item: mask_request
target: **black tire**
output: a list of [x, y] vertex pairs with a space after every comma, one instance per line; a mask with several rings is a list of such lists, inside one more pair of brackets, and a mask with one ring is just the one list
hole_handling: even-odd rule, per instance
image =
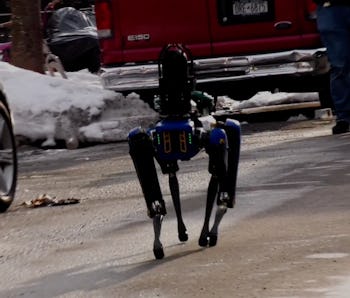
[[17, 162], [17, 155], [16, 144], [9, 110], [7, 105], [3, 101], [5, 97], [0, 92], [0, 97], [2, 101], [0, 103], [0, 213], [5, 212], [10, 206], [14, 199], [16, 189], [17, 179], [17, 171], [18, 167]]

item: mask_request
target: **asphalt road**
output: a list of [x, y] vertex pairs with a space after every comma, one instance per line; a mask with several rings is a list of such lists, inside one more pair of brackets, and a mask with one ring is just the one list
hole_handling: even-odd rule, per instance
[[[19, 177], [17, 195], [8, 212], [0, 215], [0, 297], [263, 297], [348, 297], [350, 273], [350, 212], [349, 187], [350, 163], [349, 153], [350, 135], [330, 136], [331, 122], [313, 120], [267, 124], [244, 124], [236, 206], [226, 214], [221, 225], [217, 247], [201, 249], [197, 243], [203, 221], [206, 191], [209, 178], [207, 171], [207, 156], [203, 152], [188, 162], [181, 162], [178, 176], [181, 190], [184, 218], [191, 239], [185, 244], [178, 244], [176, 223], [166, 177], [159, 176], [169, 213], [164, 220], [162, 234], [165, 256], [163, 260], [154, 260], [152, 251], [153, 233], [152, 222], [147, 218], [141, 191], [128, 152], [127, 143], [104, 144], [73, 150], [44, 150], [32, 148], [19, 148]], [[74, 198], [81, 200], [79, 204], [51, 207], [29, 208], [21, 204], [43, 194], [62, 199]]]

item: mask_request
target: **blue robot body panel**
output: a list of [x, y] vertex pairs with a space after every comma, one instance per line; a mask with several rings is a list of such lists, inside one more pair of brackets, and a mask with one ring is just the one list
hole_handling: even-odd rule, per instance
[[210, 144], [213, 145], [225, 145], [226, 147], [227, 142], [226, 138], [226, 134], [224, 130], [220, 128], [215, 128], [211, 131], [210, 136]]
[[128, 139], [129, 139], [145, 131], [140, 127], [136, 127], [132, 129], [128, 134]]
[[193, 121], [189, 119], [175, 119], [177, 120], [164, 119], [157, 124], [153, 132], [153, 140], [155, 149], [158, 157], [162, 160], [168, 161], [181, 160], [189, 160], [198, 153], [200, 149], [198, 145], [198, 138], [195, 133], [195, 129]]

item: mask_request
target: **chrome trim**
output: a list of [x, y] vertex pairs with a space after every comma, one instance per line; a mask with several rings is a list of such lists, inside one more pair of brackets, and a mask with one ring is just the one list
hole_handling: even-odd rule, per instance
[[[234, 57], [224, 57], [205, 59], [198, 59], [194, 61], [194, 69], [197, 85], [209, 83], [237, 81], [262, 77], [286, 75], [307, 76], [327, 73], [329, 69], [329, 64], [326, 55], [326, 48], [319, 48], [310, 50], [297, 50], [267, 54], [254, 55]], [[140, 90], [154, 89], [158, 88], [158, 64], [148, 64], [146, 65], [133, 65], [110, 68], [102, 68], [101, 77], [102, 83], [105, 89], [122, 92], [131, 90], [135, 91]]]
[[99, 29], [98, 31], [97, 29], [97, 34], [99, 38], [107, 38], [112, 36], [112, 30], [110, 29]]

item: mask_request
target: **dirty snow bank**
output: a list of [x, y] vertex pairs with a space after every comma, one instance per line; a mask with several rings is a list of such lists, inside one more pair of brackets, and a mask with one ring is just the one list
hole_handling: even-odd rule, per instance
[[29, 142], [43, 140], [43, 146], [54, 146], [57, 140], [65, 140], [71, 142], [73, 147], [79, 142], [105, 142], [125, 140], [130, 129], [140, 125], [149, 125], [155, 121], [157, 114], [135, 94], [125, 97], [118, 93], [103, 89], [98, 76], [84, 71], [73, 73], [68, 73], [68, 80], [64, 79], [58, 76], [53, 77], [18, 68], [0, 61], [0, 79], [6, 94], [13, 114], [15, 135], [26, 138]]

